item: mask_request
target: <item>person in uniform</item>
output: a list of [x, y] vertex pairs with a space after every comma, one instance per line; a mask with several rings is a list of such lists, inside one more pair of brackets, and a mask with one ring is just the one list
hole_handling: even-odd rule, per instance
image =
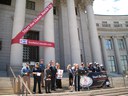
[[36, 86], [38, 82], [38, 93], [41, 94], [41, 72], [42, 72], [41, 68], [40, 68], [38, 63], [36, 63], [34, 68], [33, 69], [33, 73], [34, 81], [33, 94], [37, 93], [36, 92]]
[[47, 93], [51, 93], [50, 89], [51, 91], [51, 74], [50, 65], [49, 63], [44, 71], [44, 75], [45, 85], [45, 92]]
[[44, 68], [45, 70], [44, 60], [42, 58], [40, 61], [40, 67], [42, 72], [41, 77], [41, 86], [44, 87]]

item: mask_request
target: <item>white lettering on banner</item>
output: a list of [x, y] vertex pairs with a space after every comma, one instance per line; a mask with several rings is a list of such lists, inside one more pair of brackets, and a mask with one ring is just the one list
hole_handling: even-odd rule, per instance
[[21, 32], [26, 33], [30, 28], [30, 26], [28, 26]]
[[45, 8], [46, 9], [42, 11], [37, 17], [37, 18], [34, 19], [27, 27], [23, 29], [24, 30], [20, 32], [23, 32], [24, 34], [27, 33], [30, 29], [31, 28], [44, 16], [52, 7], [54, 5], [51, 3]]
[[34, 26], [35, 23], [33, 21], [30, 25], [31, 27]]
[[36, 46], [42, 46], [53, 47], [56, 45], [52, 42], [42, 41], [36, 40], [22, 39], [25, 34], [37, 23], [41, 20], [41, 17], [42, 19], [53, 6], [53, 3], [50, 3], [36, 18], [23, 29], [22, 28], [21, 32], [18, 33], [16, 37], [12, 39], [12, 45], [14, 43], [27, 44], [25, 45]]
[[47, 46], [52, 46], [52, 44], [39, 42], [33, 41], [29, 41], [28, 44], [34, 45]]

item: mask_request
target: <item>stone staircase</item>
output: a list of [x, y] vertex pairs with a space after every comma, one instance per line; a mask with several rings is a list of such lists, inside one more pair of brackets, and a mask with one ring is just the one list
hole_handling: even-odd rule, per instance
[[[57, 91], [52, 91], [52, 93], [50, 94], [46, 94], [43, 87], [43, 90], [42, 88], [43, 96], [128, 96], [128, 78], [119, 77], [115, 77], [109, 78], [110, 82], [114, 84], [111, 85], [111, 88], [107, 88], [105, 89], [101, 88], [97, 89], [93, 89], [87, 90], [89, 89], [83, 89], [79, 92], [70, 92], [70, 90], [68, 88], [68, 78], [65, 77], [62, 79], [62, 83], [63, 89], [59, 90], [61, 89], [57, 89]], [[9, 95], [14, 96], [14, 94], [12, 86], [10, 79], [10, 77], [7, 77], [7, 76], [6, 72], [2, 71], [2, 73], [0, 70], [0, 95]], [[31, 92], [33, 88], [33, 77], [31, 77]], [[42, 94], [37, 94], [37, 96], [42, 96]]]
[[10, 77], [7, 77], [7, 75], [5, 71], [0, 71], [0, 95], [7, 95], [14, 94], [12, 86], [10, 79]]

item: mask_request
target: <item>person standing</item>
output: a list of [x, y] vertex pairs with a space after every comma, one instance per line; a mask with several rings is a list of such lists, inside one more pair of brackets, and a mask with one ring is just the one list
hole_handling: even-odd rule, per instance
[[42, 59], [40, 59], [40, 62], [41, 74], [42, 72], [41, 77], [41, 86], [44, 87], [44, 68], [45, 70], [44, 60]]
[[[23, 66], [21, 70], [21, 74], [25, 83], [27, 83], [28, 88], [30, 89], [30, 75], [31, 71], [29, 67], [29, 63], [26, 63], [25, 66]], [[25, 88], [23, 85], [23, 89]], [[24, 91], [25, 90], [23, 90], [23, 91]]]
[[51, 61], [50, 64], [51, 65], [50, 69], [52, 74], [51, 75], [51, 90], [57, 91], [56, 90], [56, 76], [57, 70], [55, 66], [55, 62], [53, 61]]
[[75, 66], [75, 74], [74, 81], [75, 87], [75, 91], [80, 91], [80, 76], [79, 72], [80, 68], [79, 70], [79, 65], [77, 63]]
[[50, 89], [51, 91], [51, 74], [50, 65], [49, 63], [44, 71], [44, 75], [45, 85], [45, 89], [46, 93], [51, 93]]
[[73, 71], [71, 67], [71, 65], [70, 63], [67, 67], [67, 69], [69, 76], [69, 87], [73, 86]]
[[34, 81], [33, 94], [37, 93], [36, 92], [36, 86], [38, 82], [38, 93], [41, 94], [41, 71], [42, 73], [40, 66], [39, 68], [39, 64], [37, 63], [36, 63], [34, 68], [33, 69], [33, 73]]
[[71, 67], [71, 65], [70, 63], [67, 67], [67, 69], [69, 77], [69, 87], [71, 91], [73, 87], [73, 79], [74, 75], [73, 77], [73, 71]]
[[56, 63], [56, 67], [57, 71], [56, 76], [57, 74], [56, 78], [57, 76], [56, 81], [56, 88], [62, 88], [62, 82], [61, 81], [63, 72], [62, 74], [63, 69], [62, 71], [60, 68], [60, 64], [58, 63]]

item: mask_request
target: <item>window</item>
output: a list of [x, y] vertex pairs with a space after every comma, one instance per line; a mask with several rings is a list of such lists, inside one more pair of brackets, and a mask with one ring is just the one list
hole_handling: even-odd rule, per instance
[[81, 53], [81, 62], [83, 62], [83, 55]]
[[127, 62], [128, 64], [127, 60], [127, 56], [126, 55], [122, 55], [120, 56], [121, 60], [121, 64], [124, 72], [125, 71], [128, 70], [128, 66]]
[[108, 60], [109, 68], [110, 72], [116, 72], [115, 61], [115, 60], [114, 56], [108, 56]]
[[0, 38], [0, 50], [2, 50], [2, 40]]
[[[24, 45], [23, 48], [23, 62], [28, 62], [32, 61], [36, 62], [39, 61], [39, 47], [37, 46], [32, 46]], [[35, 31], [31, 31], [27, 33], [24, 37], [26, 39], [40, 40], [39, 39], [39, 32]]]
[[106, 45], [106, 49], [111, 50], [112, 48], [112, 40], [110, 39], [106, 39], [106, 43], [105, 41]]
[[26, 7], [28, 9], [35, 10], [35, 3], [36, 2], [32, 1], [27, 0]]
[[78, 11], [77, 7], [75, 7], [75, 11], [76, 15], [78, 15]]
[[53, 14], [56, 15], [57, 15], [57, 9], [54, 5], [53, 10]]
[[119, 49], [125, 49], [125, 44], [123, 39], [118, 39], [118, 43]]
[[11, 5], [11, 0], [0, 0], [0, 4]]
[[102, 21], [102, 27], [110, 27], [110, 24], [107, 24], [107, 21]]
[[128, 27], [128, 21], [126, 21], [125, 24], [126, 27]]
[[96, 26], [99, 27], [99, 23], [96, 23]]
[[118, 24], [120, 23], [117, 21], [114, 22], [114, 27], [122, 27], [122, 24]]
[[80, 41], [80, 35], [79, 28], [77, 28], [78, 34], [78, 38]]

